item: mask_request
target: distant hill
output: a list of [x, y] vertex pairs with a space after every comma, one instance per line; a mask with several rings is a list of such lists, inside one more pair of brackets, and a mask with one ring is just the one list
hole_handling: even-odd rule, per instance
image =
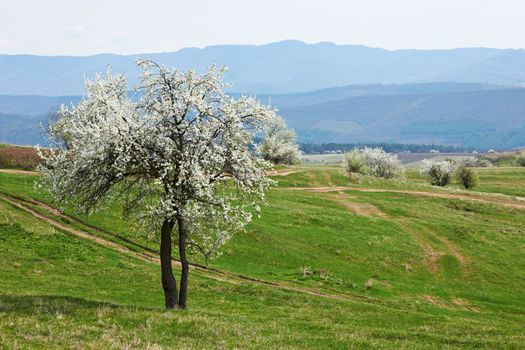
[[[496, 89], [496, 90], [395, 94], [355, 96], [317, 103], [312, 98], [312, 103], [299, 104], [297, 95], [276, 96], [271, 99], [279, 108], [281, 114], [286, 117], [288, 125], [296, 130], [301, 142], [391, 142], [454, 145], [479, 148], [512, 148], [525, 146], [525, 89]], [[307, 98], [300, 100], [306, 102]]]
[[20, 145], [34, 145], [38, 144], [42, 145], [46, 145], [47, 143], [44, 137], [44, 130], [42, 127], [46, 121], [46, 115], [32, 115], [8, 114], [0, 113], [0, 143], [4, 143]]
[[[525, 89], [520, 88], [508, 89], [482, 83], [426, 83], [420, 84], [383, 85], [357, 85], [293, 94], [258, 94], [257, 99], [276, 107], [290, 126], [296, 130], [300, 143], [338, 142], [342, 143], [375, 142], [452, 145], [480, 149], [525, 147]], [[0, 96], [0, 142], [20, 144], [45, 144], [40, 125], [46, 121], [46, 114], [61, 104], [78, 103], [79, 96], [48, 97], [44, 96]]]
[[201, 71], [211, 63], [231, 66], [225, 78], [233, 84], [232, 91], [259, 93], [282, 93], [301, 92], [354, 84], [434, 82], [450, 81], [467, 82], [481, 82], [495, 84], [523, 84], [525, 80], [525, 50], [506, 50], [483, 48], [471, 48], [448, 50], [387, 50], [356, 45], [338, 45], [330, 43], [309, 44], [292, 40], [257, 46], [249, 45], [221, 45], [202, 48], [188, 48], [168, 53], [126, 55], [104, 54], [82, 57], [58, 56], [0, 55], [0, 95], [78, 95], [82, 93], [82, 85], [85, 75], [92, 76], [97, 72], [104, 72], [110, 65], [114, 71], [126, 73], [133, 80], [138, 71], [134, 64], [136, 57], [149, 58], [170, 66], [175, 66], [182, 69], [195, 68]]
[[0, 95], [0, 113], [7, 114], [18, 114], [27, 115], [46, 114], [53, 109], [58, 107], [62, 104], [77, 104], [81, 97], [79, 96], [58, 96], [54, 97], [48, 96], [35, 96], [37, 95], [22, 96]]

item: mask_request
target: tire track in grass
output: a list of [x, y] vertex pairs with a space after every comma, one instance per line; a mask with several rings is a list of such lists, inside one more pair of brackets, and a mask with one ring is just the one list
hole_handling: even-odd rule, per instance
[[37, 176], [42, 175], [39, 172], [33, 171], [24, 170], [12, 169], [0, 169], [0, 173], [14, 174], [23, 175], [35, 175]]
[[420, 230], [413, 227], [405, 220], [396, 220], [395, 222], [407, 233], [408, 233], [424, 253], [425, 264], [430, 272], [434, 274], [438, 273], [440, 269], [439, 260], [444, 253], [436, 249], [424, 238], [424, 234]]
[[[464, 268], [470, 263], [470, 259], [463, 255], [459, 247], [445, 237], [434, 233], [430, 228], [420, 224], [411, 223], [405, 218], [389, 218], [393, 222], [397, 223], [402, 229], [410, 235], [422, 251], [425, 259], [425, 264], [430, 272], [437, 274], [440, 270], [440, 260], [442, 256], [449, 254], [455, 257], [458, 261], [461, 267]], [[292, 188], [308, 192], [328, 194], [329, 193], [334, 195], [322, 197], [332, 200], [344, 207], [351, 212], [361, 216], [372, 217], [388, 218], [388, 216], [376, 207], [368, 203], [351, 202], [352, 197], [343, 191], [347, 189], [360, 191], [360, 189], [355, 187], [329, 186], [324, 187], [302, 188]], [[361, 190], [365, 192], [387, 192], [430, 195], [435, 193], [430, 192], [397, 190], [386, 190], [365, 188]], [[441, 248], [436, 248], [428, 239], [429, 235], [433, 237], [444, 246]], [[450, 194], [455, 198], [459, 195]], [[442, 193], [436, 193], [441, 197]], [[466, 196], [460, 196], [462, 200]], [[452, 198], [450, 195], [445, 198]]]
[[473, 194], [450, 193], [440, 192], [435, 192], [412, 190], [381, 189], [375, 188], [364, 188], [349, 186], [336, 186], [332, 187], [329, 186], [325, 187], [282, 187], [281, 189], [297, 191], [302, 191], [316, 193], [324, 193], [345, 191], [349, 190], [362, 192], [379, 193], [396, 193], [427, 197], [463, 200], [489, 204], [499, 205], [515, 209], [525, 210], [525, 204], [519, 203], [525, 201], [525, 198], [519, 197], [509, 196], [498, 194], [499, 198], [495, 196], [490, 196], [479, 193]]
[[[14, 207], [29, 213], [38, 220], [45, 222], [62, 232], [68, 233], [78, 237], [90, 240], [98, 244], [149, 263], [160, 264], [160, 259], [157, 252], [141, 245], [137, 244], [126, 238], [124, 238], [128, 243], [130, 242], [145, 250], [142, 252], [131, 249], [126, 246], [79, 229], [63, 223], [43, 214], [27, 205], [30, 204], [35, 205], [45, 210], [52, 216], [58, 210], [46, 204], [33, 199], [28, 200], [13, 196], [4, 193], [0, 195], [0, 199]], [[320, 290], [304, 287], [293, 286], [264, 280], [213, 268], [198, 264], [190, 264], [191, 268], [203, 277], [227, 283], [238, 284], [245, 282], [285, 291], [294, 292], [335, 300], [353, 302], [365, 302], [377, 304], [384, 304], [376, 299], [361, 295], [342, 292], [331, 288], [327, 288], [331, 293], [326, 293]], [[176, 259], [172, 258], [174, 266], [180, 266], [180, 262]], [[71, 216], [58, 212], [63, 217], [71, 219]], [[122, 239], [123, 238], [111, 233], [112, 236]], [[81, 220], [75, 219], [76, 222], [83, 224]]]

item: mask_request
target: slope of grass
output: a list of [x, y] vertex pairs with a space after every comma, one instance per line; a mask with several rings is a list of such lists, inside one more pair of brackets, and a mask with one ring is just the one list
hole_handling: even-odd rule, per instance
[[[348, 190], [324, 193], [287, 189], [350, 184], [337, 168], [316, 167], [279, 177], [280, 183], [270, 196], [261, 216], [227, 244], [223, 255], [212, 266], [255, 277], [372, 298], [372, 302], [334, 300], [258, 286], [214, 281], [193, 272], [190, 289], [190, 311], [182, 313], [166, 313], [161, 310], [162, 301], [158, 267], [61, 233], [0, 202], [0, 309], [0, 344], [27, 347], [70, 347], [82, 344], [100, 348], [192, 347], [203, 348], [215, 347], [416, 348], [522, 348], [525, 343], [522, 325], [525, 321], [525, 300], [521, 297], [525, 286], [525, 262], [522, 258], [525, 245], [525, 216], [523, 211], [490, 204], [389, 192], [377, 193]], [[119, 207], [115, 206], [82, 220], [142, 242], [147, 242], [140, 231], [119, 217]], [[0, 173], [0, 191], [42, 200], [46, 197], [33, 186], [33, 176]], [[373, 182], [355, 185], [403, 188], [431, 188], [408, 177], [405, 182], [391, 183]], [[520, 175], [511, 176], [513, 169], [489, 174], [511, 191]], [[348, 203], [374, 209], [359, 215], [349, 209]], [[490, 191], [489, 179], [481, 177], [480, 185]]]
[[488, 168], [478, 169], [478, 173], [480, 178], [480, 184], [476, 189], [477, 191], [502, 193], [510, 195], [525, 197], [525, 167], [509, 167], [505, 168]]
[[191, 281], [191, 308], [185, 312], [166, 312], [161, 309], [161, 297], [158, 279], [158, 267], [69, 236], [1, 203], [0, 210], [3, 215], [0, 221], [0, 344], [9, 348], [151, 348], [208, 348], [212, 347], [269, 348], [412, 348], [416, 347], [439, 348], [519, 347], [523, 340], [518, 334], [521, 323], [511, 318], [496, 318], [460, 308], [437, 307], [431, 304], [417, 303], [400, 308], [360, 302], [351, 303], [259, 287], [218, 282], [193, 274]]

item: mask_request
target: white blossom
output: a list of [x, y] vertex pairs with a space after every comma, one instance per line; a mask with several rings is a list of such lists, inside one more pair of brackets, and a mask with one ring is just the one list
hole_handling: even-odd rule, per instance
[[264, 131], [264, 139], [260, 147], [260, 151], [264, 158], [274, 164], [293, 164], [299, 162], [299, 149], [297, 144], [296, 135], [294, 131], [287, 128], [286, 124], [283, 118], [277, 117], [270, 120]]
[[111, 72], [86, 82], [86, 95], [78, 105], [70, 107], [62, 106], [58, 113], [58, 121], [50, 128], [50, 135], [55, 144], [51, 154], [43, 154], [44, 161], [38, 169], [44, 174], [42, 183], [57, 202], [87, 214], [117, 196], [124, 198], [126, 214], [134, 214], [147, 228], [158, 229], [164, 220], [185, 221], [188, 232], [187, 247], [203, 254], [207, 259], [219, 252], [219, 248], [250, 221], [271, 182], [265, 174], [270, 164], [254, 155], [254, 136], [264, 130], [264, 126], [276, 118], [275, 111], [246, 96], [234, 101], [223, 93], [222, 70], [212, 65], [203, 76], [191, 70], [185, 72], [160, 66], [151, 61], [141, 60], [136, 62], [143, 70], [139, 85], [130, 98], [125, 77]]
[[430, 178], [432, 185], [441, 186], [445, 186], [449, 183], [452, 176], [456, 168], [456, 164], [451, 160], [435, 161], [424, 159], [420, 168], [420, 174]]
[[405, 170], [397, 156], [397, 155], [388, 153], [380, 148], [373, 148], [365, 147], [362, 152], [367, 164], [367, 171], [368, 175], [385, 178], [387, 179], [398, 178], [404, 177]]

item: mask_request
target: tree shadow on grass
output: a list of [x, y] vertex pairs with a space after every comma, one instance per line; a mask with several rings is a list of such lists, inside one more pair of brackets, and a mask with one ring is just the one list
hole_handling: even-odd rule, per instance
[[0, 294], [0, 313], [12, 313], [30, 315], [34, 315], [38, 313], [43, 314], [55, 314], [59, 313], [65, 315], [69, 315], [84, 312], [92, 312], [103, 308], [110, 311], [124, 310], [159, 311], [159, 309], [138, 306], [126, 305], [122, 305], [106, 302], [94, 301], [76, 297], [47, 295], [16, 295]]

